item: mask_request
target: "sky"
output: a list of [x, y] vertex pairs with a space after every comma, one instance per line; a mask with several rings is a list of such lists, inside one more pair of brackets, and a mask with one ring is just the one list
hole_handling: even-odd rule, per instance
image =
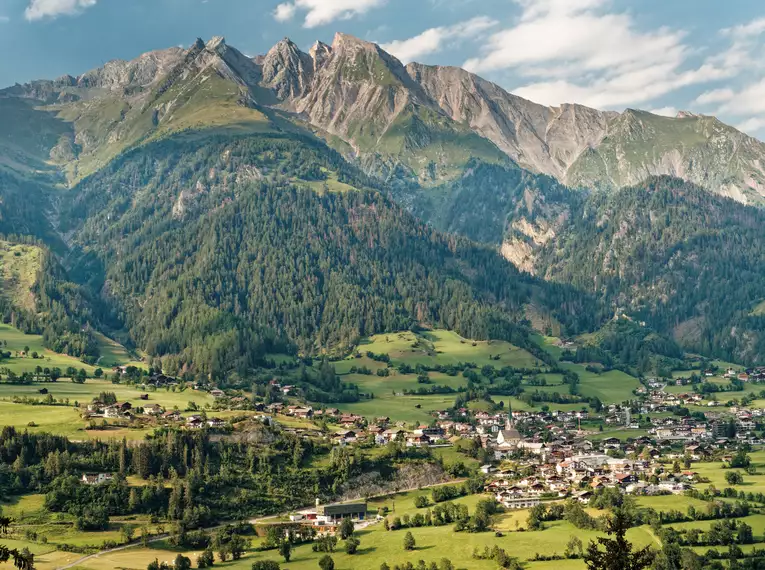
[[495, 82], [511, 92], [543, 104], [578, 103], [602, 109], [639, 108], [671, 116], [682, 110], [713, 115], [765, 141], [765, 3], [761, 0], [445, 0], [0, 0], [0, 71], [0, 86], [69, 74], [77, 75], [113, 59], [131, 59], [146, 51], [177, 45], [188, 46], [198, 37], [225, 36], [229, 44], [252, 56], [266, 52], [276, 41], [288, 36], [306, 51], [317, 39], [330, 43], [337, 30], [380, 44], [403, 61], [463, 67]]

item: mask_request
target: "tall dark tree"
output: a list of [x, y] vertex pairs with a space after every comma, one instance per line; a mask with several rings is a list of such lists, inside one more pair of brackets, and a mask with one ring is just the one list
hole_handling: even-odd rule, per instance
[[653, 560], [653, 554], [649, 546], [639, 550], [633, 550], [633, 546], [626, 538], [626, 533], [629, 527], [630, 521], [628, 514], [618, 507], [611, 517], [607, 517], [606, 532], [610, 538], [602, 537], [590, 542], [584, 557], [587, 568], [591, 570], [642, 570], [650, 565]]
[[[20, 570], [33, 570], [34, 566], [33, 557], [16, 549], [10, 549], [4, 545], [0, 544], [0, 563], [12, 561], [15, 567]], [[4, 517], [0, 517], [0, 534], [7, 534], [11, 521], [8, 517]]]

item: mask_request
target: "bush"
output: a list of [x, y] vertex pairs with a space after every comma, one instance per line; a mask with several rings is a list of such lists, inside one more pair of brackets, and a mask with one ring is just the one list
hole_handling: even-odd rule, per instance
[[278, 562], [267, 560], [259, 561], [252, 564], [252, 570], [280, 570], [280, 566]]
[[360, 540], [352, 536], [345, 540], [345, 552], [350, 555], [352, 555], [356, 553], [360, 544]]
[[349, 518], [344, 518], [340, 525], [339, 530], [341, 539], [345, 540], [354, 534], [355, 527], [353, 521]]
[[416, 508], [424, 508], [429, 506], [430, 502], [427, 497], [423, 495], [418, 495], [420, 496], [415, 497], [414, 504]]
[[210, 548], [206, 548], [198, 557], [197, 560], [197, 564], [198, 568], [206, 568], [214, 566], [214, 556], [213, 552]]
[[327, 554], [322, 557], [319, 561], [319, 567], [323, 570], [334, 570], [335, 566], [334, 560]]
[[416, 542], [412, 533], [408, 531], [404, 538], [404, 549], [408, 551], [414, 550], [416, 546]]

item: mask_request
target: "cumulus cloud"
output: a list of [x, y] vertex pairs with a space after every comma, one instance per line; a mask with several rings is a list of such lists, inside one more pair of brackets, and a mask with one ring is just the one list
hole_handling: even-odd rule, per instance
[[304, 27], [311, 28], [332, 23], [337, 20], [349, 19], [363, 14], [384, 4], [387, 0], [293, 0], [279, 4], [273, 14], [277, 21], [286, 21], [291, 19], [299, 12], [305, 12]]
[[382, 44], [382, 48], [396, 56], [405, 63], [412, 61], [423, 56], [441, 51], [452, 42], [456, 43], [464, 39], [474, 37], [486, 30], [495, 26], [499, 23], [487, 17], [481, 16], [453, 26], [431, 28], [414, 37], [403, 40], [396, 40], [388, 43]]
[[31, 0], [29, 5], [25, 11], [25, 16], [27, 20], [32, 21], [48, 18], [55, 18], [62, 15], [71, 15], [76, 14], [83, 10], [96, 4], [97, 0]]
[[688, 62], [695, 51], [686, 44], [684, 31], [664, 27], [653, 30], [640, 30], [630, 14], [611, 11], [609, 0], [514, 0], [523, 12], [514, 24], [491, 35], [479, 57], [471, 58], [463, 65], [477, 74], [513, 70], [521, 85], [513, 90], [518, 95], [546, 104], [555, 105], [565, 102], [576, 102], [597, 107], [616, 107], [645, 103], [683, 87], [729, 77], [734, 71], [723, 66], [721, 61], [708, 60], [695, 68], [688, 68]]
[[296, 6], [293, 4], [287, 3], [283, 3], [278, 5], [274, 11], [273, 15], [276, 20], [280, 22], [290, 21], [294, 16], [297, 10]]

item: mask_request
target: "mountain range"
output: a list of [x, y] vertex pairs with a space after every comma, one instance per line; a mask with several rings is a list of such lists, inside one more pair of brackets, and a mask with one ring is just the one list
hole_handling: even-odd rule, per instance
[[[552, 108], [527, 101], [463, 69], [401, 62], [375, 44], [337, 33], [331, 45], [318, 42], [306, 53], [286, 38], [262, 56], [248, 57], [219, 38], [145, 54], [132, 61], [114, 61], [82, 75], [18, 84], [0, 91], [0, 231], [7, 236], [35, 236], [58, 257], [65, 272], [56, 283], [73, 283], [92, 306], [83, 324], [124, 330], [133, 343], [180, 369], [198, 367], [206, 372], [247, 369], [266, 348], [249, 354], [243, 344], [293, 346], [306, 353], [351, 344], [361, 335], [422, 323], [457, 328], [474, 336], [509, 335], [520, 344], [529, 324], [570, 335], [597, 327], [609, 313], [632, 315], [693, 351], [751, 362], [760, 361], [765, 333], [756, 308], [765, 300], [759, 230], [765, 198], [765, 145], [712, 117], [683, 112], [673, 119], [637, 110], [601, 111], [571, 103]], [[289, 289], [268, 269], [289, 268]], [[289, 200], [301, 203], [311, 224], [304, 226]], [[295, 259], [276, 253], [281, 242]], [[272, 305], [275, 292], [285, 307]]]

